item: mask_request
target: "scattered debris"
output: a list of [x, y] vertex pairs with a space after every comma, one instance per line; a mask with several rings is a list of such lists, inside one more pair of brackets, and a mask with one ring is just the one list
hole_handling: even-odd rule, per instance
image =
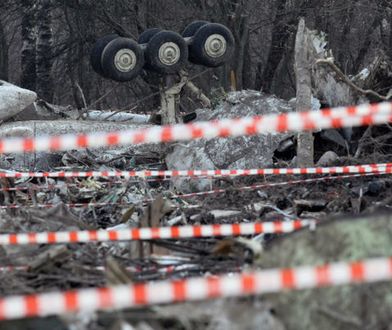
[[[22, 209], [12, 212], [1, 211], [0, 233], [14, 232], [101, 229], [109, 230], [184, 225], [212, 224], [263, 221], [293, 221], [299, 217], [323, 223], [326, 218], [340, 214], [363, 214], [384, 207], [390, 207], [389, 189], [392, 183], [388, 177], [358, 177], [345, 180], [323, 181], [313, 184], [299, 182], [295, 185], [266, 186], [250, 191], [238, 191], [240, 187], [282, 182], [282, 177], [268, 176], [238, 177], [227, 177], [192, 179], [174, 182], [162, 177], [156, 179], [140, 178], [37, 178], [29, 179], [19, 178], [0, 182], [2, 187], [27, 188], [0, 194], [2, 204], [33, 205], [37, 203], [49, 203], [57, 206], [48, 210]], [[167, 279], [179, 279], [202, 275], [211, 276], [276, 265], [281, 260], [272, 260], [274, 255], [284, 261], [297, 257], [297, 245], [280, 250], [281, 255], [269, 251], [282, 242], [296, 241], [296, 235], [303, 235], [319, 248], [319, 253], [323, 254], [321, 246], [329, 247], [334, 255], [336, 247], [326, 243], [318, 233], [328, 227], [317, 225], [314, 229], [288, 235], [274, 234], [242, 237], [237, 239], [192, 239], [173, 241], [155, 240], [141, 245], [137, 242], [113, 242], [48, 247], [7, 247], [0, 250], [0, 269], [8, 269], [1, 273], [0, 291], [7, 295], [30, 292], [45, 292], [57, 288], [74, 288]], [[105, 150], [72, 150], [52, 155], [38, 153], [27, 162], [29, 155], [1, 157], [3, 168], [38, 169], [76, 171], [93, 170], [150, 170], [208, 168], [240, 168], [288, 166], [276, 153], [285, 154], [290, 163], [296, 140], [285, 133], [260, 137], [192, 142], [188, 144], [174, 143], [164, 163], [160, 145], [153, 145]], [[290, 315], [300, 308], [268, 296], [261, 302], [259, 298], [226, 300], [224, 309], [221, 301], [156, 307], [149, 309], [125, 311], [121, 320], [113, 313], [99, 313], [86, 316], [82, 319], [55, 318], [57, 328], [80, 325], [83, 329], [96, 329], [116, 327], [157, 328], [163, 324], [183, 330], [190, 324], [200, 328], [215, 329], [219, 326], [232, 330], [246, 324], [253, 329], [263, 322], [261, 330], [285, 329], [281, 321], [290, 328], [292, 320], [280, 315], [287, 308]], [[269, 111], [289, 111], [293, 108], [288, 103], [262, 93], [248, 91], [239, 93], [231, 93], [224, 104], [216, 110], [198, 111], [198, 120], [241, 116]], [[34, 137], [34, 130], [48, 134], [80, 129], [93, 130], [105, 127], [130, 127], [125, 123], [93, 123], [98, 126], [88, 127], [91, 123], [67, 119], [58, 121], [59, 127], [47, 125], [42, 121], [3, 124], [2, 131]], [[327, 151], [319, 160], [318, 166], [347, 165], [353, 162], [334, 149], [335, 143], [323, 142]], [[224, 193], [213, 196], [195, 197], [185, 200], [178, 196], [177, 189], [200, 191], [203, 187], [207, 189], [224, 189]], [[385, 162], [387, 157], [378, 153], [370, 154], [364, 139], [361, 155], [354, 163]], [[68, 209], [66, 203], [113, 203], [103, 206]], [[334, 319], [336, 315], [327, 312], [329, 304], [314, 307], [322, 311], [316, 316]], [[377, 139], [380, 128], [374, 127], [368, 138]], [[248, 312], [244, 318], [233, 312], [238, 309]], [[315, 256], [302, 264], [318, 264]], [[298, 176], [287, 175], [284, 180], [298, 180]], [[344, 238], [325, 234], [330, 241]], [[70, 121], [79, 127], [66, 127]], [[36, 192], [33, 187], [48, 187]], [[195, 313], [187, 314], [190, 305]], [[307, 313], [304, 324], [309, 320]]]
[[298, 216], [300, 216], [303, 211], [313, 212], [318, 212], [324, 210], [328, 203], [327, 201], [323, 200], [294, 200], [294, 203], [296, 207]]
[[316, 165], [318, 167], [330, 167], [337, 163], [339, 159], [339, 157], [335, 152], [331, 151], [326, 151], [328, 152], [324, 153], [318, 161]]
[[386, 189], [386, 185], [385, 181], [379, 180], [373, 180], [368, 184], [366, 193], [371, 196], [376, 197], [380, 195], [380, 193]]
[[0, 80], [0, 120], [5, 120], [10, 118], [21, 112], [33, 103], [37, 98], [36, 93], [29, 90], [23, 89], [9, 83]]
[[[287, 140], [290, 136], [286, 134], [269, 134], [250, 137], [242, 137], [225, 139], [220, 138], [209, 140], [197, 140], [186, 143], [177, 143], [173, 145], [172, 150], [166, 157], [166, 163], [169, 170], [181, 170], [193, 168], [213, 169], [217, 168], [221, 169], [240, 168], [256, 168], [269, 167], [273, 165], [273, 158], [275, 150], [279, 148], [282, 142]], [[198, 110], [198, 120], [212, 120], [228, 118], [250, 117], [256, 115], [263, 115], [272, 113], [289, 112], [294, 108], [287, 102], [273, 96], [267, 95], [261, 92], [251, 91], [231, 92], [227, 97], [226, 101], [213, 111], [209, 110]], [[180, 191], [185, 192], [205, 190], [210, 184], [211, 180], [202, 180], [174, 179], [174, 184], [175, 188]]]

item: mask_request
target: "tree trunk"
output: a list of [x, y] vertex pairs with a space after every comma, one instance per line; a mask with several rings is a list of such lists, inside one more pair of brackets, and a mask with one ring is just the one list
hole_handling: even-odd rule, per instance
[[243, 72], [243, 89], [255, 89], [255, 81], [256, 79], [255, 68], [254, 68], [256, 64], [252, 62], [252, 56], [250, 47], [250, 43], [249, 36], [248, 37], [248, 41], [245, 47], [245, 56]]
[[39, 97], [50, 103], [53, 99], [53, 83], [51, 74], [53, 62], [53, 48], [51, 24], [52, 24], [51, 7], [51, 0], [39, 0], [37, 11], [37, 29], [36, 56], [36, 76], [37, 74], [36, 90]]
[[273, 23], [272, 39], [269, 54], [266, 65], [265, 65], [261, 80], [263, 85], [261, 86], [262, 90], [268, 93], [270, 92], [274, 76], [277, 69], [282, 58], [284, 53], [282, 50], [285, 47], [290, 35], [287, 25], [284, 19], [282, 19], [282, 14], [284, 11], [286, 4], [287, 0], [277, 0], [276, 3], [276, 16]]
[[235, 7], [235, 11], [231, 19], [231, 29], [233, 32], [236, 44], [236, 48], [232, 64], [232, 69], [235, 73], [236, 86], [237, 90], [243, 90], [244, 80], [244, 68], [245, 62], [247, 58], [247, 52], [250, 49], [247, 47], [249, 40], [249, 16], [248, 11], [252, 4], [251, 0], [249, 0], [244, 3], [242, 2], [237, 2], [234, 7]]
[[8, 46], [5, 33], [2, 22], [0, 22], [0, 79], [7, 81], [8, 81]]
[[238, 82], [237, 88], [241, 91], [244, 87], [244, 71], [245, 63], [247, 56], [247, 51], [249, 51], [249, 48], [247, 47], [249, 40], [249, 18], [247, 15], [243, 17], [241, 17], [241, 24], [242, 28], [241, 31], [240, 40], [238, 40], [238, 54], [236, 70], [237, 72], [237, 84]]
[[21, 0], [22, 10], [23, 15], [22, 20], [22, 41], [21, 66], [22, 71], [21, 76], [21, 86], [24, 88], [35, 91], [36, 89], [36, 82], [37, 78], [36, 73], [36, 17], [35, 13], [36, 11], [36, 5], [34, 0]]
[[[311, 65], [309, 57], [308, 33], [305, 24], [305, 20], [301, 19], [299, 23], [295, 48], [295, 67], [297, 86], [296, 110], [298, 111], [311, 110], [311, 105], [312, 94], [311, 89]], [[300, 167], [309, 167], [314, 165], [314, 139], [312, 133], [307, 132], [298, 134], [297, 159], [297, 165]]]

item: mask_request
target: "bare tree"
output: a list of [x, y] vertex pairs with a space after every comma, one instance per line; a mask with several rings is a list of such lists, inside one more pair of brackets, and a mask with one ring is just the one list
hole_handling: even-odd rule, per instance
[[4, 80], [8, 80], [8, 45], [6, 36], [2, 21], [0, 21], [0, 79]]
[[36, 91], [36, 83], [37, 79], [36, 72], [36, 7], [36, 1], [32, 0], [20, 0], [21, 2], [22, 17], [21, 30], [22, 40], [21, 63], [21, 86], [28, 89]]
[[52, 27], [52, 15], [51, 0], [39, 0], [37, 3], [37, 28], [36, 51], [36, 91], [40, 98], [52, 103], [53, 95], [53, 81], [52, 76], [53, 52]]
[[[115, 32], [121, 35], [136, 38], [147, 28], [156, 27], [181, 32], [185, 26], [195, 19], [221, 23], [230, 27], [236, 39], [236, 53], [231, 63], [221, 68], [212, 69], [197, 78], [197, 83], [208, 94], [216, 88], [224, 87], [227, 91], [230, 87], [229, 78], [233, 71], [238, 88], [262, 89], [266, 92], [274, 93], [281, 97], [290, 98], [295, 96], [296, 86], [293, 55], [296, 28], [299, 16], [305, 17], [309, 28], [327, 32], [335, 56], [336, 63], [346, 75], [358, 73], [359, 68], [366, 67], [381, 49], [389, 62], [392, 56], [392, 9], [388, 0], [376, 1], [368, 0], [339, 2], [332, 0], [319, 1], [313, 0], [235, 0], [231, 1], [221, 0], [167, 0], [163, 1], [149, 0], [16, 0], [2, 0], [0, 4], [0, 76], [21, 83], [24, 87], [36, 90], [42, 98], [61, 104], [71, 104], [84, 107], [83, 97], [89, 105], [99, 99], [97, 106], [104, 108], [126, 108], [158, 90], [159, 79], [147, 79], [141, 77], [131, 82], [119, 85], [95, 75], [89, 64], [89, 52], [95, 41], [106, 34]], [[189, 65], [190, 76], [203, 72], [204, 68]], [[150, 109], [156, 103], [149, 100], [145, 105], [138, 104], [138, 111]], [[390, 85], [386, 76], [377, 87], [379, 92]], [[187, 104], [186, 108], [199, 106]]]
[[231, 69], [235, 71], [236, 75], [237, 89], [242, 90], [244, 86], [244, 70], [245, 64], [249, 50], [248, 46], [250, 30], [249, 22], [250, 16], [250, 11], [254, 4], [252, 0], [237, 0], [234, 5], [234, 10], [230, 17], [230, 26], [233, 32], [235, 38], [236, 44], [236, 50]]
[[276, 0], [276, 9], [271, 38], [271, 44], [267, 61], [262, 76], [262, 85], [263, 89], [267, 92], [271, 92], [271, 88], [276, 71], [281, 61], [284, 54], [283, 50], [287, 42], [290, 35], [289, 32], [287, 18], [289, 16], [284, 14], [287, 0]]

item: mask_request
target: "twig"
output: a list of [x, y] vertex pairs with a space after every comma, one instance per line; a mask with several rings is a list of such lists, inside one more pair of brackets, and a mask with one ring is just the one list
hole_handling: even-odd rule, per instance
[[79, 83], [77, 81], [75, 84], [79, 91], [80, 95], [81, 95], [84, 107], [85, 108], [87, 108], [87, 104], [85, 96], [83, 91]]
[[85, 113], [98, 103], [108, 96], [121, 85], [119, 84], [117, 84], [111, 89], [107, 92], [92, 103], [80, 112], [78, 119], [81, 119]]
[[364, 146], [363, 142], [371, 135], [372, 130], [372, 126], [369, 126], [366, 130], [362, 137], [360, 139], [358, 145], [358, 147], [354, 156], [354, 159], [358, 159], [360, 155], [362, 152]]
[[291, 215], [288, 213], [278, 208], [273, 205], [269, 204], [264, 204], [260, 203], [257, 205], [259, 205], [263, 208], [267, 208], [271, 209], [284, 216], [290, 219], [296, 220], [297, 216]]
[[327, 58], [329, 59], [319, 59], [315, 62], [316, 66], [318, 64], [322, 64], [327, 65], [334, 71], [335, 71], [342, 80], [351, 87], [358, 92], [365, 95], [370, 95], [375, 97], [383, 101], [389, 101], [392, 97], [392, 93], [388, 93], [387, 97], [382, 95], [372, 90], [365, 90], [355, 84], [337, 67], [332, 58]]
[[80, 163], [87, 167], [89, 167], [89, 164], [88, 164], [84, 162], [80, 159], [74, 155], [71, 153], [73, 152], [67, 151], [66, 154], [68, 156]]
[[30, 270], [36, 271], [45, 267], [53, 267], [54, 262], [63, 262], [71, 256], [71, 251], [64, 245], [59, 246], [55, 246], [47, 250], [46, 250], [34, 257], [34, 259], [29, 265]]
[[119, 84], [116, 85], [111, 89], [103, 95], [88, 106], [86, 110], [90, 109], [105, 98], [118, 88], [121, 85]]
[[352, 325], [358, 328], [362, 328], [362, 323], [359, 319], [355, 318], [351, 318], [347, 316], [345, 316], [326, 307], [320, 306], [316, 308], [316, 312], [317, 311], [331, 318], [341, 322], [344, 323]]

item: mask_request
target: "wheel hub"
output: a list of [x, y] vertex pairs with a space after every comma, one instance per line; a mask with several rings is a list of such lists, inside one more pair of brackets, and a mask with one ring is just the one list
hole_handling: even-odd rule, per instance
[[122, 72], [128, 72], [135, 68], [137, 61], [137, 57], [135, 53], [130, 49], [121, 49], [116, 53], [115, 57], [114, 62], [116, 69]]
[[180, 60], [181, 55], [181, 51], [179, 47], [176, 43], [171, 42], [167, 42], [162, 45], [159, 50], [159, 60], [164, 64], [169, 66], [174, 65]]
[[207, 38], [207, 39], [205, 43], [205, 50], [207, 54], [211, 57], [216, 58], [218, 58], [222, 56], [226, 53], [227, 47], [227, 42], [225, 38], [221, 35], [217, 34], [214, 34]]

